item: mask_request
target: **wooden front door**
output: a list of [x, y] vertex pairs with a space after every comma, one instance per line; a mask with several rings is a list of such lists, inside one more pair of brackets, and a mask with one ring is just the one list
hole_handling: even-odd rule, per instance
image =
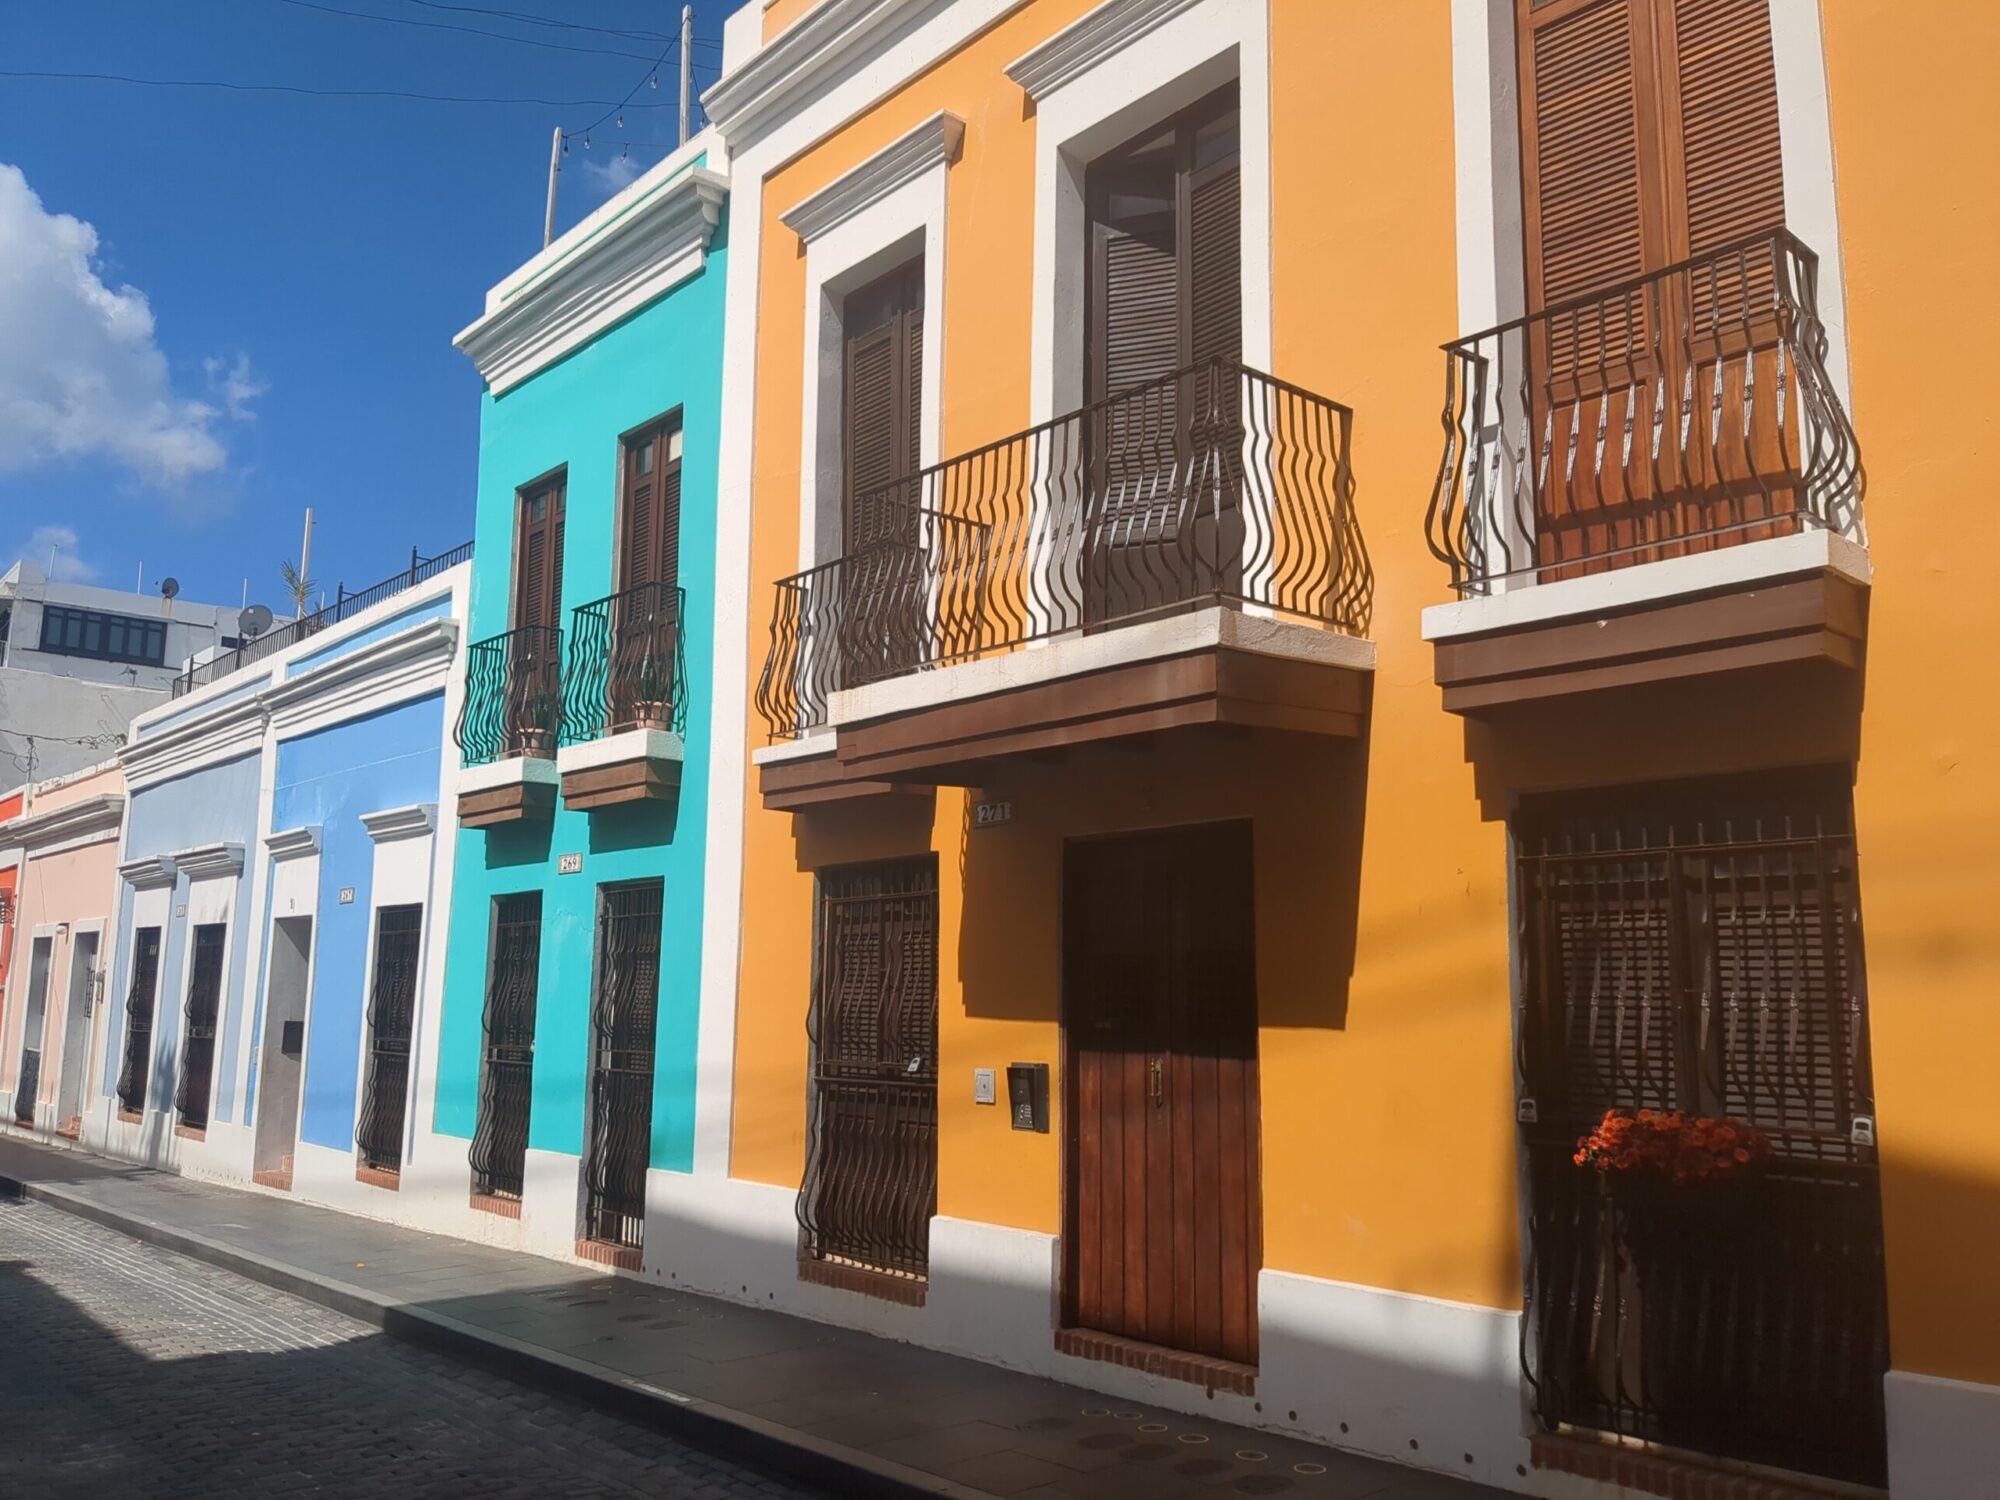
[[1256, 1281], [1261, 1262], [1261, 1192], [1251, 824], [1232, 822], [1070, 843], [1065, 850], [1063, 962], [1068, 1172], [1065, 1233], [1064, 1324], [1248, 1365], [1257, 1362]]
[[1241, 418], [1237, 376], [1203, 362], [1240, 360], [1242, 350], [1239, 125], [1235, 87], [1231, 85], [1090, 165], [1086, 193], [1090, 220], [1086, 356], [1092, 468], [1080, 551], [1086, 621], [1107, 623], [1165, 609], [1197, 596], [1239, 593], [1244, 536], [1240, 518]]

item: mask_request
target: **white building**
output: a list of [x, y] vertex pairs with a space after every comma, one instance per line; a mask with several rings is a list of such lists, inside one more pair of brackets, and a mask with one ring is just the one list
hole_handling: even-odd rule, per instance
[[172, 681], [192, 656], [237, 646], [237, 606], [208, 604], [49, 579], [36, 564], [22, 559], [0, 577], [0, 788], [31, 779], [61, 775], [99, 761], [118, 746], [134, 716], [167, 700]]

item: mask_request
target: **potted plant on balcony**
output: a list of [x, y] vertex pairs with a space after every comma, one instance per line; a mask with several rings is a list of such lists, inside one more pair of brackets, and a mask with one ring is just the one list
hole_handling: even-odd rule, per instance
[[1579, 1168], [1595, 1174], [1623, 1269], [1630, 1269], [1638, 1293], [1635, 1355], [1647, 1403], [1679, 1420], [1704, 1424], [1728, 1419], [1731, 1394], [1710, 1377], [1719, 1342], [1729, 1335], [1717, 1320], [1731, 1317], [1735, 1271], [1755, 1252], [1755, 1181], [1773, 1152], [1766, 1133], [1730, 1117], [1714, 1117], [1678, 1110], [1613, 1108], [1578, 1143], [1572, 1159]]

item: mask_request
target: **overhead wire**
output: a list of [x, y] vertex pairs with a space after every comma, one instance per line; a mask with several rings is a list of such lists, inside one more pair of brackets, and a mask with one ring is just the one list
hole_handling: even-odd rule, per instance
[[496, 8], [444, 3], [440, 0], [408, 0], [411, 4], [443, 12], [476, 14], [502, 18], [528, 24], [614, 36], [626, 39], [653, 42], [671, 40], [669, 34], [644, 29], [612, 28]]
[[446, 95], [393, 89], [331, 89], [285, 84], [244, 83], [222, 80], [158, 79], [111, 73], [0, 69], [0, 77], [11, 78], [111, 82], [158, 88], [213, 89], [235, 92], [265, 92], [319, 97], [390, 98], [437, 103], [491, 105], [527, 105], [565, 109], [606, 106], [608, 114], [624, 108], [670, 108], [671, 103], [631, 105], [630, 100], [616, 103], [600, 99], [552, 99], [530, 96], [486, 96]]
[[451, 22], [434, 21], [348, 9], [311, 0], [279, 0], [284, 4], [335, 16], [433, 30], [461, 33], [538, 48], [573, 53], [644, 60], [646, 54], [625, 49], [587, 46], [513, 35], [505, 32]]

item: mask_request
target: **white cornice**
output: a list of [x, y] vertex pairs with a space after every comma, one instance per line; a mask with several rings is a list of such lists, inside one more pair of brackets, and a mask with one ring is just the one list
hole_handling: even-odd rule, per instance
[[128, 790], [136, 791], [197, 768], [239, 758], [260, 748], [267, 714], [261, 695], [231, 701], [212, 712], [192, 717], [185, 723], [172, 724], [126, 746], [121, 755]]
[[360, 820], [371, 839], [378, 843], [426, 835], [433, 830], [435, 823], [436, 803], [423, 803], [359, 814]]
[[45, 812], [0, 823], [0, 843], [16, 844], [29, 853], [53, 852], [50, 845], [87, 842], [115, 834], [121, 826], [125, 800], [121, 793], [105, 793]]
[[1100, 5], [1005, 67], [1005, 73], [1033, 99], [1039, 99], [1069, 82], [1177, 14], [1191, 8], [1201, 0], [1106, 0]]
[[957, 158], [964, 131], [964, 119], [949, 111], [940, 111], [847, 173], [780, 215], [781, 221], [808, 243], [833, 227], [861, 213], [888, 194], [933, 167], [947, 164]]
[[381, 706], [443, 687], [460, 630], [456, 618], [437, 616], [355, 649], [271, 686], [260, 698], [281, 738], [294, 734], [310, 723], [339, 721], [365, 705]]
[[120, 863], [118, 867], [119, 877], [140, 891], [173, 885], [176, 878], [176, 865], [174, 859], [165, 855], [156, 855]]
[[[702, 95], [703, 110], [736, 152], [826, 96], [834, 89], [879, 62], [879, 78], [871, 73], [867, 95], [879, 98], [935, 59], [941, 45], [947, 51], [1027, 0], [824, 0], [771, 40]], [[943, 30], [922, 38], [916, 36], [932, 21], [942, 21]], [[917, 37], [910, 49], [899, 46]]]
[[234, 842], [222, 842], [176, 851], [172, 856], [172, 863], [176, 869], [194, 879], [218, 875], [240, 875], [243, 865], [244, 845]]
[[513, 288], [499, 288], [486, 313], [458, 334], [453, 343], [471, 357], [491, 392], [496, 395], [522, 382], [704, 268], [706, 252], [728, 194], [728, 177], [705, 167], [689, 167], [615, 213], [576, 246]]
[[321, 825], [303, 825], [298, 827], [271, 832], [264, 840], [266, 851], [270, 857], [279, 860], [319, 853], [321, 845]]

